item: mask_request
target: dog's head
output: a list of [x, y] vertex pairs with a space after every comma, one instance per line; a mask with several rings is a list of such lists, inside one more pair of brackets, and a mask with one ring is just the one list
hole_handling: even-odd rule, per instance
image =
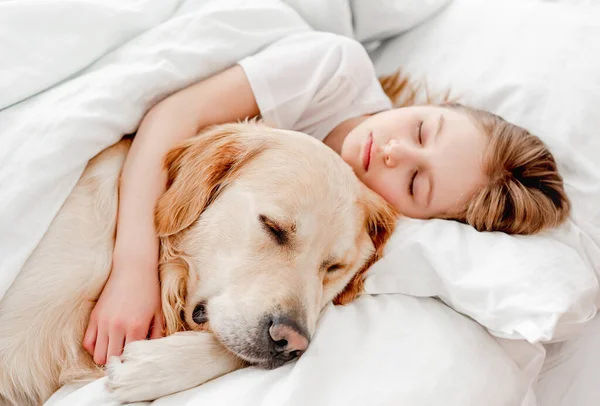
[[294, 358], [304, 351], [314, 332], [320, 311], [329, 301], [345, 305], [362, 291], [364, 272], [378, 257], [396, 222], [396, 212], [381, 198], [366, 188], [337, 154], [321, 143], [304, 134], [274, 129], [255, 123], [216, 125], [172, 150], [167, 156], [168, 188], [156, 206], [156, 225], [161, 241], [161, 274], [163, 309], [167, 323], [167, 334], [187, 328], [210, 330], [227, 348], [249, 363], [271, 369]]

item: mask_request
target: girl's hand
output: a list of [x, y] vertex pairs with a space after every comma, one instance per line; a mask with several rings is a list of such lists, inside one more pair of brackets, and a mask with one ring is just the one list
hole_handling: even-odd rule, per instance
[[133, 341], [145, 339], [149, 336], [152, 339], [164, 336], [159, 283], [157, 264], [150, 261], [150, 264], [126, 263], [119, 265], [114, 262], [110, 276], [91, 314], [90, 321], [83, 342], [83, 347], [90, 353], [97, 364], [104, 365], [113, 356], [120, 356], [125, 345]]

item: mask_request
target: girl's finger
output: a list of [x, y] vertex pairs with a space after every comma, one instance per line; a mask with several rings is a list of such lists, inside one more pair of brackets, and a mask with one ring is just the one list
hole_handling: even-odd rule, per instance
[[120, 356], [123, 351], [125, 341], [125, 337], [123, 333], [117, 330], [111, 333], [108, 340], [108, 346], [106, 357], [106, 362], [108, 362], [112, 356]]
[[97, 324], [95, 320], [91, 319], [90, 321], [82, 342], [83, 348], [92, 356], [94, 356], [96, 340], [97, 333], [98, 329], [97, 328]]
[[104, 365], [106, 362], [106, 358], [108, 342], [108, 335], [102, 331], [98, 331], [96, 338], [94, 353], [94, 362], [100, 365]]

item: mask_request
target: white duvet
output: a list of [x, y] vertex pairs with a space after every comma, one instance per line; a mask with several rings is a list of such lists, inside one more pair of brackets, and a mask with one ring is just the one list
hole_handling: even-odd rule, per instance
[[[220, 70], [288, 34], [313, 27], [351, 36], [367, 43], [403, 33], [438, 12], [439, 25], [417, 27], [422, 33], [385, 54], [373, 55], [379, 68], [415, 63], [413, 72], [427, 67], [436, 75], [460, 70], [461, 63], [451, 60], [453, 43], [447, 42], [442, 53], [426, 39], [453, 33], [465, 40], [470, 34], [466, 25], [473, 2], [457, 0], [446, 10], [447, 0], [412, 0], [374, 1], [369, 9], [352, 0], [287, 0], [143, 0], [131, 1], [25, 0], [0, 3], [0, 164], [0, 298], [5, 293], [82, 172], [87, 160], [125, 134], [134, 132], [145, 111], [165, 95]], [[564, 339], [576, 333], [595, 314], [599, 288], [594, 270], [600, 263], [600, 223], [571, 222], [558, 233], [530, 239], [491, 234], [482, 236], [467, 227], [450, 222], [405, 222], [388, 247], [386, 259], [377, 265], [367, 283], [367, 294], [348, 307], [328, 307], [309, 350], [299, 361], [273, 371], [241, 370], [194, 389], [159, 400], [155, 404], [318, 405], [536, 405], [532, 388], [545, 356], [541, 342]], [[577, 201], [576, 215], [599, 219], [590, 199], [600, 199], [599, 172], [574, 164], [568, 180]], [[101, 379], [85, 386], [63, 388], [47, 403], [51, 405], [96, 405], [113, 403]], [[438, 300], [410, 296], [436, 296], [470, 318], [458, 314]], [[459, 75], [453, 79], [469, 91], [468, 81]], [[562, 149], [563, 164], [574, 158]], [[497, 110], [493, 96], [486, 107]], [[500, 101], [506, 89], [495, 89]], [[425, 53], [415, 53], [420, 43]]]

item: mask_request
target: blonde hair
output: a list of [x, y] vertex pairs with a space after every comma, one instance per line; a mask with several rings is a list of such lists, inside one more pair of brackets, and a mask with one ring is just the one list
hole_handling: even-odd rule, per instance
[[[487, 155], [484, 159], [484, 169], [489, 181], [462, 209], [448, 217], [471, 225], [479, 231], [498, 231], [514, 234], [534, 234], [546, 228], [557, 226], [566, 220], [570, 213], [570, 204], [553, 156], [541, 140], [524, 129], [508, 122], [499, 116], [489, 112], [465, 106], [449, 100], [449, 92], [444, 95], [441, 103], [432, 103], [432, 98], [427, 91], [426, 103], [465, 112], [489, 139]], [[381, 77], [380, 82], [385, 92], [397, 108], [416, 104], [417, 97], [420, 91], [420, 86], [412, 84], [407, 77], [399, 71], [391, 75]]]

